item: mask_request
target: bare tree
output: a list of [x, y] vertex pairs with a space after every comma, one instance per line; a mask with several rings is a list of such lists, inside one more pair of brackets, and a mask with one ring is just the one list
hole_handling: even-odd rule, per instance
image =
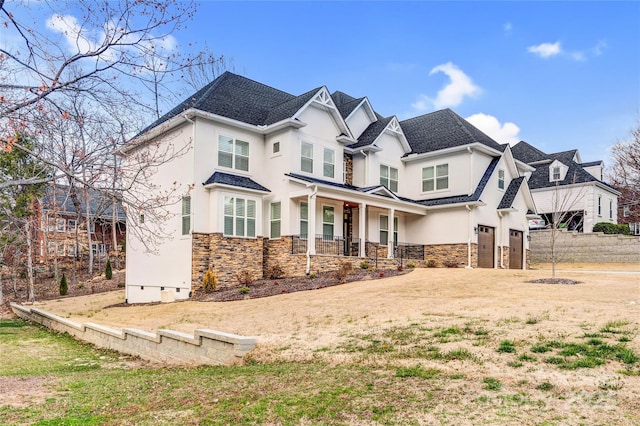
[[[630, 136], [627, 140], [616, 143], [611, 150], [611, 154], [613, 162], [608, 174], [608, 178], [612, 185], [620, 190], [622, 194], [621, 204], [637, 205], [640, 204], [640, 123], [630, 131]], [[640, 211], [635, 213], [640, 216]]]

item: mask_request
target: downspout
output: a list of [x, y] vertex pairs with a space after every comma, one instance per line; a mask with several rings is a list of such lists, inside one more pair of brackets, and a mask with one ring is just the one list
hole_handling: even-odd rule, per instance
[[[305, 274], [308, 275], [310, 274], [311, 263], [310, 258], [310, 253], [309, 244], [307, 244], [306, 259], [306, 265]], [[313, 189], [310, 195], [310, 198], [315, 198], [318, 190], [318, 188], [317, 184], [313, 184]], [[307, 237], [308, 239], [311, 235], [314, 239], [315, 237], [315, 229], [311, 234], [308, 229], [307, 232], [308, 233]], [[315, 211], [313, 212], [308, 212], [308, 214], [316, 214]]]
[[498, 211], [498, 213], [500, 220], [499, 238], [500, 244], [500, 268], [504, 270], [503, 254], [504, 250], [503, 231], [503, 221], [504, 215], [503, 217], [503, 212]]
[[465, 206], [468, 212], [468, 248], [467, 252], [468, 258], [468, 263], [466, 267], [467, 268], [472, 268], [471, 263], [471, 243], [472, 233], [471, 235], [472, 229], [471, 214], [472, 208], [468, 205]]

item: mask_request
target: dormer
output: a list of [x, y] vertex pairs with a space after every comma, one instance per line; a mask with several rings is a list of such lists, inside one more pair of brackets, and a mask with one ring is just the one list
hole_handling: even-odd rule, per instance
[[549, 182], [558, 182], [564, 180], [568, 171], [569, 167], [557, 160], [554, 160], [549, 166]]
[[585, 171], [586, 171], [597, 179], [601, 181], [603, 180], [603, 171], [604, 165], [602, 161], [593, 161], [595, 162], [583, 163], [581, 165]]

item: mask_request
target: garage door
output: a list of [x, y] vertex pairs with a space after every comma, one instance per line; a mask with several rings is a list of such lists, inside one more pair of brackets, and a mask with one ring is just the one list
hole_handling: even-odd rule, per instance
[[509, 269], [522, 269], [523, 249], [523, 232], [515, 230], [510, 230], [509, 247], [510, 252], [509, 255]]
[[494, 228], [486, 226], [480, 225], [478, 227], [478, 267], [483, 268], [494, 268]]

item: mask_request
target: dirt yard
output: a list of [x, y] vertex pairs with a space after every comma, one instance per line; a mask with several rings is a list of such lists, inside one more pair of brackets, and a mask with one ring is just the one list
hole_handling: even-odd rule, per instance
[[[185, 302], [139, 306], [113, 306], [124, 302], [124, 290], [37, 303], [37, 307], [79, 322], [92, 322], [118, 328], [131, 327], [152, 331], [158, 328], [168, 328], [185, 332], [205, 328], [258, 337], [258, 346], [249, 356], [257, 362], [293, 361], [325, 363], [329, 365], [368, 365], [382, 370], [399, 366], [433, 368], [452, 378], [439, 393], [445, 395], [438, 406], [440, 416], [425, 420], [425, 424], [445, 417], [461, 425], [493, 422], [502, 410], [513, 412], [526, 424], [604, 424], [633, 425], [640, 421], [640, 407], [636, 399], [640, 391], [640, 265], [558, 265], [556, 276], [577, 281], [575, 285], [533, 284], [531, 280], [550, 277], [549, 265], [536, 265], [536, 270], [522, 271], [467, 269], [418, 269], [402, 275], [262, 298], [229, 302]], [[617, 355], [591, 366], [561, 367], [557, 363], [569, 358], [575, 362], [588, 361], [589, 355], [565, 354], [573, 348], [609, 350], [621, 346], [625, 348]], [[495, 383], [495, 396], [486, 395]], [[539, 418], [553, 421], [540, 423]], [[434, 357], [433, 353], [448, 355]]]

